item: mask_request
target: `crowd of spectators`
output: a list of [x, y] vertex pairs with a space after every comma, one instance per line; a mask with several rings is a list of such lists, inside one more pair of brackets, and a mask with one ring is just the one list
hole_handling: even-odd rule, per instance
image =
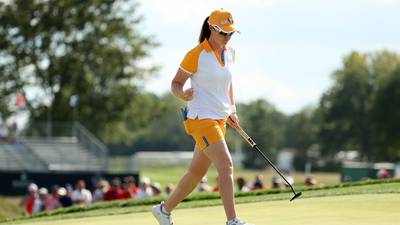
[[[273, 176], [271, 180], [271, 184], [267, 185], [264, 180], [263, 176], [259, 174], [255, 176], [254, 181], [250, 182], [246, 181], [246, 179], [242, 176], [238, 176], [235, 180], [235, 187], [237, 192], [248, 192], [257, 190], [278, 189], [288, 188], [289, 186], [281, 177], [277, 176]], [[208, 184], [207, 177], [203, 177], [198, 186], [197, 191], [200, 192], [219, 192], [219, 188], [217, 184], [217, 186], [212, 186]], [[307, 176], [304, 181], [304, 185], [309, 186], [314, 186], [318, 184], [316, 178], [312, 176]], [[292, 176], [288, 175], [284, 178], [292, 185], [294, 185], [294, 180]], [[218, 185], [218, 178], [217, 176], [216, 181]]]
[[49, 211], [63, 207], [68, 207], [74, 205], [80, 205], [89, 204], [101, 201], [109, 201], [121, 199], [140, 198], [151, 196], [155, 196], [164, 194], [168, 195], [173, 191], [173, 186], [169, 183], [163, 191], [160, 184], [156, 182], [151, 183], [149, 178], [143, 177], [137, 187], [135, 177], [130, 176], [124, 178], [122, 181], [117, 177], [110, 182], [106, 180], [102, 180], [98, 181], [93, 191], [88, 190], [84, 180], [78, 180], [74, 188], [72, 185], [68, 184], [63, 187], [56, 185], [52, 186], [50, 191], [44, 187], [39, 188], [35, 183], [31, 183], [28, 187], [28, 194], [21, 200], [20, 205], [24, 207], [25, 215], [31, 215], [40, 212]]
[[[84, 180], [78, 180], [74, 188], [72, 185], [68, 184], [63, 187], [56, 185], [52, 186], [50, 192], [44, 187], [39, 188], [35, 183], [31, 183], [28, 187], [28, 194], [22, 199], [21, 204], [24, 208], [26, 215], [31, 215], [40, 212], [53, 210], [64, 207], [68, 207], [74, 205], [79, 205], [90, 204], [101, 201], [109, 201], [121, 199], [142, 198], [152, 196], [167, 195], [171, 194], [174, 188], [173, 184], [167, 184], [163, 190], [159, 183], [153, 182], [147, 177], [142, 177], [137, 187], [135, 177], [129, 176], [122, 180], [117, 177], [110, 181], [104, 180], [99, 180], [96, 185], [93, 191], [88, 190]], [[266, 186], [262, 175], [256, 175], [253, 182], [247, 182], [244, 177], [240, 176], [235, 179], [236, 185], [236, 191], [245, 192], [256, 190], [262, 190], [272, 188], [284, 188], [288, 186], [281, 178], [276, 176], [272, 177], [271, 186]], [[204, 177], [199, 184], [197, 190], [199, 192], [219, 192], [218, 185], [212, 186], [208, 184], [207, 177]], [[312, 186], [317, 184], [316, 180], [312, 177], [307, 177], [305, 181], [306, 185]], [[293, 185], [295, 180], [290, 176], [286, 176], [287, 180]], [[216, 182], [218, 184], [218, 177]]]

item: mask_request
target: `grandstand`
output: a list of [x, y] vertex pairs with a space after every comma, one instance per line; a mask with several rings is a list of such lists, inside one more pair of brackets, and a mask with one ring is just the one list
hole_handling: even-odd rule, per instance
[[36, 155], [46, 163], [47, 169], [51, 171], [58, 170], [62, 170], [69, 171], [74, 170], [85, 171], [98, 171], [103, 170], [103, 166], [99, 157], [85, 148], [84, 148], [76, 139], [73, 138], [69, 139], [59, 139], [45, 140], [41, 139], [37, 140], [25, 140], [24, 142], [31, 150], [34, 155]]
[[46, 131], [46, 126], [42, 124], [31, 126], [23, 132], [17, 142], [8, 142], [0, 143], [0, 171], [31, 171], [40, 172], [63, 171], [103, 171], [107, 170], [107, 147], [103, 144], [81, 125], [76, 123], [69, 124], [57, 124], [53, 125], [54, 132], [50, 135]]
[[0, 170], [12, 170], [17, 171], [21, 170], [24, 171], [28, 170], [35, 171], [42, 171], [47, 170], [47, 164], [40, 158], [35, 155], [27, 146], [22, 143], [0, 143]]
[[117, 171], [111, 171], [109, 167], [113, 163], [109, 163], [108, 151], [107, 147], [84, 127], [78, 123], [54, 123], [50, 124], [45, 123], [39, 124], [31, 124], [15, 139], [0, 142], [0, 179], [3, 183], [0, 186], [0, 195], [12, 195], [12, 196], [25, 194], [27, 187], [32, 181], [41, 187], [51, 188], [52, 185], [58, 185], [75, 184], [77, 180], [85, 180], [88, 189], [93, 189], [99, 179], [105, 179], [110, 180], [115, 177], [122, 178], [128, 176], [134, 176], [137, 182], [139, 179], [138, 172], [132, 169], [128, 171], [128, 166], [120, 164], [121, 170]]

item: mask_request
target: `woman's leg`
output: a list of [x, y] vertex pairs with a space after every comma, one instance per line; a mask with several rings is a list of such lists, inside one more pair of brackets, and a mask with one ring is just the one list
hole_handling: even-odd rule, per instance
[[205, 154], [212, 162], [216, 168], [218, 173], [218, 180], [221, 198], [223, 202], [224, 207], [227, 219], [230, 220], [234, 219], [236, 216], [234, 199], [233, 178], [233, 165], [231, 156], [227, 146], [224, 140], [222, 140], [210, 145], [203, 150]]
[[165, 202], [164, 207], [166, 211], [171, 212], [186, 196], [192, 192], [194, 188], [198, 185], [199, 182], [206, 173], [211, 163], [210, 159], [199, 149], [196, 144], [194, 151], [194, 155], [191, 163], [187, 172], [181, 179], [176, 188], [170, 196]]

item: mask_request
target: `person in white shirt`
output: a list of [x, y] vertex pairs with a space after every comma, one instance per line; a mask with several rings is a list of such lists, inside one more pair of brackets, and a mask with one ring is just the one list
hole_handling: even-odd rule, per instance
[[150, 179], [148, 177], [144, 177], [142, 178], [141, 178], [139, 186], [139, 191], [136, 196], [136, 198], [142, 198], [146, 197], [153, 196], [153, 191], [150, 184]]
[[[173, 225], [170, 212], [189, 194], [191, 193], [206, 173], [212, 162], [218, 173], [218, 187], [224, 207], [228, 225], [251, 225], [237, 218], [234, 200], [233, 175], [233, 167], [232, 158], [225, 141], [226, 123], [235, 128], [238, 127], [239, 122], [236, 112], [232, 81], [232, 71], [235, 60], [235, 51], [227, 45], [234, 33], [239, 33], [234, 24], [231, 13], [223, 9], [213, 11], [204, 21], [199, 38], [199, 44], [186, 54], [171, 84], [172, 93], [178, 98], [188, 102], [186, 109], [182, 110], [185, 130], [196, 142], [193, 159], [187, 173], [182, 178], [176, 188], [166, 201], [153, 207], [151, 211], [161, 225]], [[191, 88], [183, 91], [183, 86], [190, 78]]]
[[91, 192], [87, 189], [86, 190], [86, 185], [84, 180], [80, 180], [77, 182], [76, 189], [77, 190], [74, 190], [71, 196], [71, 198], [74, 204], [88, 204], [92, 202], [92, 196]]

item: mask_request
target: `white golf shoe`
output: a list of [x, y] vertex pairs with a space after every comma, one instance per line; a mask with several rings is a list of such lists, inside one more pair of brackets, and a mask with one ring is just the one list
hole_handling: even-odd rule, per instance
[[151, 211], [154, 217], [156, 218], [160, 225], [173, 225], [172, 219], [170, 213], [166, 213], [162, 208], [164, 207], [164, 202], [161, 202], [161, 203], [152, 207]]
[[253, 225], [255, 224], [250, 224], [245, 222], [241, 220], [237, 217], [236, 218], [226, 222], [227, 225]]

